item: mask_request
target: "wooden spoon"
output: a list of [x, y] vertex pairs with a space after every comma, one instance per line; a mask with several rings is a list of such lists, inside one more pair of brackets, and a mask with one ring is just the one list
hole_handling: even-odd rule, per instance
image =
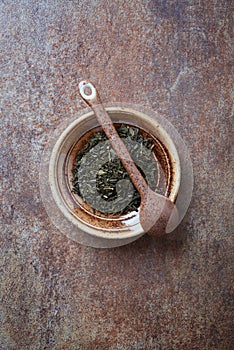
[[149, 235], [160, 236], [170, 231], [170, 227], [176, 227], [176, 223], [178, 223], [178, 212], [173, 202], [169, 199], [151, 190], [132, 159], [124, 143], [118, 134], [114, 126], [110, 117], [103, 106], [97, 90], [91, 82], [87, 81], [82, 81], [79, 85], [79, 92], [84, 101], [91, 107], [117, 155], [128, 173], [131, 180], [140, 194], [141, 198], [141, 202], [139, 212], [140, 223], [144, 231], [148, 233]]

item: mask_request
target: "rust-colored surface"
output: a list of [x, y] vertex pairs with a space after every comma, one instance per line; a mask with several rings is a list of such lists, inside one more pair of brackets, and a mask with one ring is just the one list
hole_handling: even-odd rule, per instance
[[[215, 349], [224, 350], [233, 348], [232, 331], [232, 270], [231, 189], [232, 175], [230, 162], [231, 144], [231, 118], [233, 111], [232, 90], [233, 86], [232, 1], [137, 1], [20, 1], [1, 1], [1, 76], [3, 89], [1, 95], [2, 118], [1, 167], [3, 171], [3, 228], [1, 232], [1, 292], [0, 307], [1, 311], [0, 350], [18, 349], [101, 350]], [[180, 132], [189, 147], [194, 165], [195, 185], [193, 198], [187, 216], [175, 233], [160, 239], [146, 236], [131, 245], [109, 250], [89, 248], [77, 244], [60, 235], [50, 222], [43, 207], [39, 192], [38, 171], [40, 160], [49, 132], [57, 127], [60, 121], [84, 106], [84, 102], [76, 96], [78, 82], [84, 78], [91, 79], [98, 86], [104, 102], [117, 101], [131, 102], [145, 105], [164, 113]]]

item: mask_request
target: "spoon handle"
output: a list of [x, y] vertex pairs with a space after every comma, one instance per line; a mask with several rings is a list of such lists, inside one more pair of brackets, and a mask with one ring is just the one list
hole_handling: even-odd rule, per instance
[[[114, 126], [110, 117], [106, 111], [103, 106], [100, 98], [96, 89], [92, 83], [87, 81], [82, 81], [79, 85], [79, 92], [81, 96], [84, 100], [93, 110], [98, 120], [109, 140], [112, 146], [128, 173], [130, 178], [135, 186], [142, 197], [144, 197], [146, 192], [147, 192], [148, 186], [145, 180], [136, 166], [132, 159], [126, 146], [118, 134]], [[88, 95], [87, 91], [91, 92]]]

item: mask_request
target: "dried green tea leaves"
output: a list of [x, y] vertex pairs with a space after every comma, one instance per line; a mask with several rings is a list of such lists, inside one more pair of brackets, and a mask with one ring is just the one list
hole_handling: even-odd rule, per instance
[[[73, 170], [73, 192], [82, 197], [84, 201], [90, 205], [92, 209], [105, 214], [125, 214], [131, 211], [135, 211], [140, 205], [140, 195], [132, 183], [127, 172], [113, 150], [105, 134], [101, 131], [94, 134], [87, 140], [87, 144], [77, 153], [76, 159]], [[153, 189], [156, 187], [158, 174], [157, 169], [157, 163], [152, 153], [154, 145], [152, 138], [143, 137], [138, 128], [132, 127], [122, 124], [117, 130], [118, 134], [123, 140], [127, 147], [132, 158], [146, 180], [149, 186]]]

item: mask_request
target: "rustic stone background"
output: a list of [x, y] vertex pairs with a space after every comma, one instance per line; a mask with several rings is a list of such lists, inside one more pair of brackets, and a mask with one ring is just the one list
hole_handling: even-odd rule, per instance
[[[2, 0], [0, 5], [1, 27], [1, 101], [2, 117], [1, 168], [3, 172], [3, 227], [0, 238], [1, 247], [0, 350], [36, 349], [101, 350], [217, 349], [222, 350], [233, 349], [232, 330], [232, 244], [230, 219], [231, 213], [231, 129], [233, 74], [233, 39], [232, 1], [190, 0], [116, 0], [59, 0]], [[159, 240], [147, 236], [128, 246], [107, 250], [81, 246], [63, 236], [52, 226], [43, 206], [39, 193], [38, 170], [42, 153], [50, 131], [54, 130], [63, 119], [84, 107], [84, 103], [75, 95], [78, 82], [84, 78], [92, 78], [99, 88], [104, 102], [124, 101], [141, 104], [160, 111], [174, 124], [188, 145], [194, 166], [195, 185], [193, 198], [187, 215], [175, 234]]]

